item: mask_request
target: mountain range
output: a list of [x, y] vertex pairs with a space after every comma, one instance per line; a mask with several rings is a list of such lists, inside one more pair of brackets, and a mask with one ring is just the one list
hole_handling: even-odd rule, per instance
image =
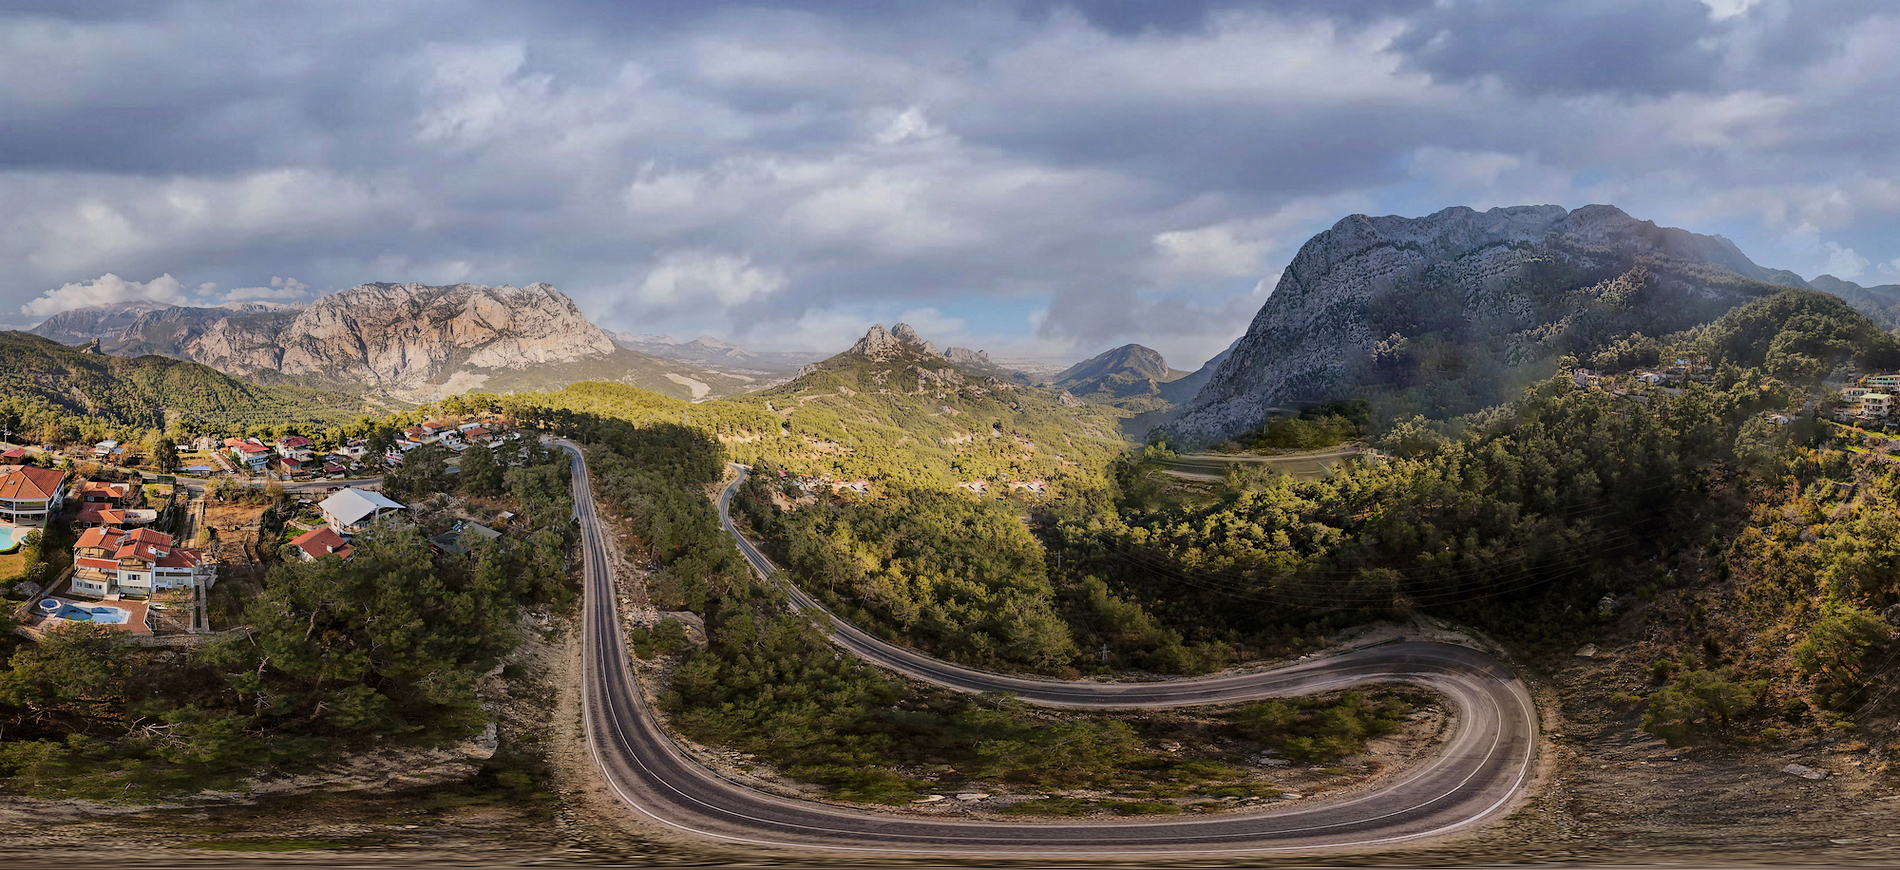
[[579, 380], [613, 380], [692, 400], [747, 389], [751, 381], [621, 348], [581, 313], [572, 300], [548, 284], [538, 283], [525, 287], [370, 283], [325, 296], [304, 307], [258, 304], [218, 307], [162, 306], [147, 302], [116, 303], [60, 313], [30, 331], [69, 345], [95, 341], [102, 352], [122, 356], [151, 354], [203, 363], [231, 375], [268, 380], [286, 377], [302, 383], [419, 402], [475, 390], [498, 392], [557, 388]]
[[[1602, 204], [1572, 210], [1546, 205], [1489, 209], [1450, 208], [1422, 218], [1348, 216], [1304, 244], [1240, 339], [1193, 373], [1176, 370], [1150, 348], [1126, 344], [1063, 370], [992, 359], [986, 351], [952, 347], [940, 351], [905, 325], [872, 328], [848, 355], [876, 360], [883, 354], [917, 358], [903, 377], [910, 393], [983, 382], [1047, 385], [1070, 400], [1107, 404], [1138, 414], [1124, 425], [1162, 428], [1177, 441], [1221, 441], [1261, 424], [1273, 410], [1344, 398], [1366, 398], [1383, 421], [1414, 413], [1446, 418], [1496, 404], [1552, 370], [1563, 355], [1582, 360], [1634, 335], [1661, 336], [1708, 322], [1741, 304], [1791, 286], [1820, 290], [1840, 297], [1887, 329], [1900, 328], [1900, 285], [1863, 286], [1822, 274], [1809, 282], [1790, 272], [1760, 267], [1724, 238], [1658, 226]], [[36, 335], [122, 357], [150, 354], [203, 363], [229, 375], [418, 402], [467, 391], [503, 392], [552, 389], [583, 380], [615, 381], [691, 401], [758, 391], [822, 369], [812, 354], [754, 352], [706, 335], [684, 342], [665, 335], [603, 332], [570, 299], [546, 283], [523, 287], [370, 283], [320, 298], [308, 306], [256, 303], [194, 308], [134, 300], [53, 315], [31, 331]]]

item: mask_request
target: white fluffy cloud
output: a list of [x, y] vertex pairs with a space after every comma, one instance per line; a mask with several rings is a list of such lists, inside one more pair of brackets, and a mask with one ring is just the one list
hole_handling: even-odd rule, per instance
[[770, 267], [755, 266], [749, 256], [700, 251], [681, 251], [666, 255], [645, 277], [636, 290], [637, 298], [655, 309], [672, 309], [680, 306], [702, 304], [709, 301], [728, 308], [774, 292], [787, 284], [784, 274]]
[[129, 281], [111, 272], [94, 279], [66, 284], [46, 292], [21, 307], [22, 312], [31, 316], [46, 317], [71, 309], [120, 302], [144, 300], [168, 304], [183, 304], [188, 300], [184, 285], [167, 273], [146, 282]]
[[1823, 246], [1827, 253], [1826, 272], [1842, 279], [1851, 280], [1858, 278], [1864, 273], [1870, 261], [1857, 253], [1851, 248], [1844, 246], [1837, 242], [1829, 241]]

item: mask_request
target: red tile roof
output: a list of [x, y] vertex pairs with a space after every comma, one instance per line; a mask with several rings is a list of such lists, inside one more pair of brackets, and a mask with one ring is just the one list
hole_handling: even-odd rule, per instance
[[66, 472], [59, 470], [27, 466], [0, 476], [0, 499], [17, 500], [50, 499], [56, 494], [66, 478]]
[[118, 563], [111, 559], [83, 557], [76, 560], [76, 565], [79, 567], [112, 572], [116, 572], [119, 567]]
[[312, 559], [334, 554], [348, 558], [352, 552], [351, 546], [329, 526], [323, 526], [294, 538], [290, 543], [301, 550]]
[[125, 497], [129, 492], [129, 486], [125, 484], [100, 481], [89, 481], [82, 485], [82, 494], [86, 496], [103, 495], [116, 499]]
[[115, 526], [124, 522], [126, 517], [125, 511], [113, 508], [101, 503], [92, 503], [82, 506], [77, 518], [78, 523], [93, 525]]
[[281, 446], [288, 448], [293, 448], [307, 446], [314, 444], [312, 440], [302, 436], [293, 435], [279, 439], [277, 443]]
[[157, 561], [157, 567], [170, 568], [195, 568], [202, 562], [202, 552], [198, 550], [181, 548], [172, 550]]
[[100, 527], [86, 530], [81, 535], [75, 545], [75, 549], [93, 547], [105, 548], [117, 546], [117, 541], [125, 532], [121, 529], [110, 527]]
[[245, 442], [233, 446], [234, 448], [245, 454], [258, 454], [270, 452], [269, 448], [262, 445]]

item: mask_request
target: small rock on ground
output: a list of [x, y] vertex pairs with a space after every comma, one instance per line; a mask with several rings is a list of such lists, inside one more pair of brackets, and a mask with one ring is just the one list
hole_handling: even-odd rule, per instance
[[1789, 764], [1782, 768], [1781, 772], [1812, 780], [1821, 780], [1830, 776], [1827, 772], [1815, 769], [1799, 764]]

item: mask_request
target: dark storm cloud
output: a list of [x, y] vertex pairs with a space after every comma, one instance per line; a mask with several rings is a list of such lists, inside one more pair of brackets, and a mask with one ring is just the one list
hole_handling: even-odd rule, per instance
[[10, 209], [0, 241], [0, 290], [17, 310], [148, 291], [165, 272], [209, 299], [283, 275], [325, 290], [369, 280], [555, 282], [613, 329], [747, 332], [750, 341], [828, 345], [876, 312], [995, 310], [1017, 352], [1079, 353], [1140, 339], [1188, 362], [1218, 350], [1260, 304], [1258, 289], [1307, 238], [1351, 210], [1422, 215], [1450, 204], [1616, 201], [1643, 217], [1732, 234], [1773, 266], [1864, 265], [1869, 275], [1900, 251], [1872, 250], [1899, 212], [1893, 122], [1874, 110], [1899, 83], [1885, 49], [1900, 33], [1879, 5], [1760, 2], [1320, 2], [988, 0], [966, 3], [800, 0], [748, 2], [167, 3], [71, 4], [0, 1], [0, 194]]
[[1522, 92], [1571, 94], [1605, 92], [1654, 95], [1709, 87], [1721, 58], [1713, 46], [1701, 42], [1718, 28], [1700, 0], [1595, 0], [1587, 3], [1535, 3], [1457, 2], [1419, 12], [1393, 46], [1415, 67], [1446, 81], [1463, 82], [1490, 76]]

